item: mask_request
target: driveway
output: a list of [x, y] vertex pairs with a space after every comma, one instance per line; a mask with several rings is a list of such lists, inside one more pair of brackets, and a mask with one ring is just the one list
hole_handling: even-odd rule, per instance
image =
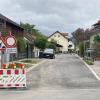
[[61, 54], [56, 56], [56, 59], [47, 59], [45, 63], [35, 68], [28, 73], [27, 74], [27, 89], [23, 90], [18, 89], [16, 90], [12, 89], [14, 90], [9, 89], [3, 90], [1, 88], [0, 94], [0, 98], [2, 98], [1, 100], [39, 100], [82, 100], [86, 99], [87, 100], [100, 100], [100, 83], [91, 72], [77, 56], [68, 54]]

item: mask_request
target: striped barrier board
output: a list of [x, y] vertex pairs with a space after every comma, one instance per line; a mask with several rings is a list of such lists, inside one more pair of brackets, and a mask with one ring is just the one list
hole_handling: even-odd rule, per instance
[[26, 70], [24, 69], [0, 69], [0, 88], [14, 87], [26, 87]]

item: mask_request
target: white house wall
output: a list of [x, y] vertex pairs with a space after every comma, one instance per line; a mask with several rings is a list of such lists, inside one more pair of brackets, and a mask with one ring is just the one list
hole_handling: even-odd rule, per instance
[[51, 41], [53, 39], [58, 42], [56, 43], [59, 44], [63, 46], [62, 48], [62, 52], [64, 52], [68, 51], [68, 39], [63, 37], [61, 34], [57, 33], [56, 33], [53, 35], [49, 38], [48, 37], [48, 41]]
[[71, 41], [69, 41], [69, 45], [73, 46], [68, 49], [70, 49], [74, 50], [75, 48], [75, 46], [73, 42]]

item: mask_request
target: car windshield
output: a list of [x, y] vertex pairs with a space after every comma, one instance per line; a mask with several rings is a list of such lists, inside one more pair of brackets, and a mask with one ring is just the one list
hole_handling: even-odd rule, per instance
[[53, 49], [46, 49], [45, 48], [44, 53], [53, 53]]

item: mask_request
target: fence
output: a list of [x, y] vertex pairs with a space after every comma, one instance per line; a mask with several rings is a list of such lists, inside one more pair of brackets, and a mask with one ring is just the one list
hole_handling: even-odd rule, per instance
[[11, 54], [10, 57], [10, 61], [18, 60], [28, 58], [33, 58], [34, 57], [34, 53], [29, 52], [31, 53], [26, 54], [28, 53], [18, 53], [17, 55], [15, 54]]

